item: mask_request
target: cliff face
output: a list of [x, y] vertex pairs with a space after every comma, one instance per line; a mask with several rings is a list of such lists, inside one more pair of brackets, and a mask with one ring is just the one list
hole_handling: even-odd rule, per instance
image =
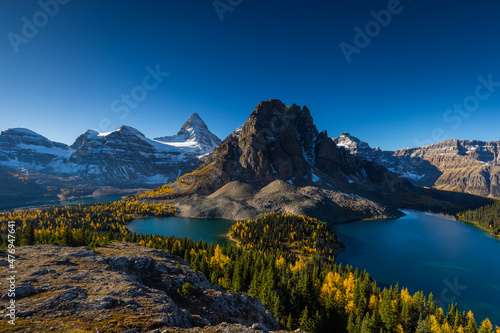
[[500, 147], [500, 141], [490, 142], [485, 142], [473, 140], [448, 140], [433, 145], [417, 148], [399, 150], [394, 153], [398, 156], [426, 161], [439, 170], [440, 174], [433, 184], [435, 188], [446, 190], [469, 193], [484, 196], [500, 197], [500, 159], [499, 155]]
[[447, 140], [436, 144], [415, 148], [410, 148], [393, 151], [383, 151], [377, 148], [373, 149], [366, 143], [344, 132], [340, 137], [334, 139], [338, 146], [342, 146], [352, 154], [367, 160], [380, 164], [402, 177], [407, 179], [417, 186], [424, 186], [444, 190], [469, 193], [483, 196], [500, 197], [500, 141], [486, 142], [474, 140]]
[[[45, 245], [16, 248], [16, 263], [19, 274], [16, 283], [16, 306], [19, 313], [15, 328], [21, 332], [45, 331], [52, 327], [56, 330], [66, 331], [76, 329], [84, 331], [117, 332], [143, 332], [170, 327], [186, 328], [233, 324], [240, 328], [253, 326], [275, 330], [279, 326], [258, 299], [242, 294], [227, 293], [208, 282], [202, 273], [196, 272], [183, 260], [166, 252], [130, 243], [114, 243], [99, 249], [99, 254], [92, 252], [87, 248], [70, 248]], [[1, 271], [0, 293], [4, 305], [7, 300], [6, 270]], [[191, 295], [181, 295], [176, 291], [188, 282], [195, 288]], [[6, 257], [0, 257], [0, 265], [7, 266]], [[0, 331], [12, 328], [0, 326]], [[5, 314], [6, 309], [3, 305], [1, 309]], [[1, 325], [8, 325], [5, 319]]]
[[[260, 103], [248, 118], [243, 127], [223, 141], [208, 158], [204, 167], [193, 173], [193, 177], [185, 176], [182, 180], [192, 191], [210, 193], [217, 190], [231, 181], [242, 181], [261, 187], [266, 186], [275, 180], [281, 180], [297, 186], [312, 185], [321, 181], [325, 183], [347, 183], [358, 182], [379, 187], [389, 191], [397, 190], [395, 187], [405, 188], [406, 184], [388, 171], [374, 163], [358, 159], [338, 149], [336, 144], [328, 136], [326, 132], [319, 132], [314, 124], [307, 106], [301, 109], [298, 105], [286, 106], [278, 100], [268, 100]], [[204, 181], [199, 181], [202, 176]]]

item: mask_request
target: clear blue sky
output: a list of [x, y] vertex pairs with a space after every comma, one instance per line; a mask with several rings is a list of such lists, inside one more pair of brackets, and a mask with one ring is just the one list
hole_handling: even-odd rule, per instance
[[[331, 137], [347, 132], [384, 149], [409, 147], [435, 139], [450, 138], [500, 140], [500, 86], [480, 89], [481, 100], [475, 98], [479, 75], [500, 82], [500, 3], [490, 0], [462, 1], [402, 0], [399, 6], [383, 1], [368, 0], [314, 1], [280, 0], [267, 1], [245, 0], [224, 13], [222, 22], [211, 0], [156, 1], [74, 0], [62, 5], [53, 17], [39, 13], [42, 9], [36, 1], [0, 0], [0, 129], [27, 127], [53, 140], [71, 144], [78, 135], [89, 129], [101, 131], [125, 124], [135, 127], [150, 137], [174, 134], [191, 113], [198, 112], [214, 133], [223, 138], [244, 122], [255, 106], [262, 100], [277, 98], [289, 105], [293, 103], [309, 106], [319, 130], [327, 130]], [[355, 27], [365, 30], [367, 23], [375, 19], [369, 12], [385, 10], [392, 8], [391, 22], [377, 31], [372, 29], [370, 43], [351, 55], [351, 63], [347, 62], [339, 46], [343, 42], [355, 46]], [[159, 64], [160, 71], [169, 73], [158, 85], [151, 79], [146, 82], [150, 90], [144, 90], [143, 78]], [[466, 100], [474, 112], [446, 113], [455, 104], [462, 104]], [[133, 90], [140, 102], [127, 105], [119, 99]], [[36, 34], [27, 27], [23, 17], [40, 25]]]

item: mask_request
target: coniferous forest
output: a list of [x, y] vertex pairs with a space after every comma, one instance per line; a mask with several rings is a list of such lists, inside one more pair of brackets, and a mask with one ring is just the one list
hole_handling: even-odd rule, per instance
[[[185, 259], [197, 270], [204, 273], [211, 282], [233, 292], [244, 292], [259, 298], [284, 329], [290, 330], [301, 329], [310, 332], [347, 332], [351, 333], [380, 332], [486, 333], [494, 330], [488, 318], [479, 324], [471, 313], [452, 305], [447, 309], [441, 309], [433, 294], [425, 295], [421, 292], [410, 294], [407, 289], [397, 285], [381, 289], [368, 273], [334, 263], [335, 257], [342, 247], [334, 233], [318, 220], [304, 216], [269, 214], [258, 220], [237, 222], [230, 230], [231, 236], [240, 246], [223, 246], [182, 238], [130, 233], [125, 225], [137, 216], [169, 216], [176, 210], [173, 206], [162, 204], [147, 204], [131, 200], [117, 202], [90, 204], [6, 213], [0, 216], [0, 222], [14, 220], [21, 236], [16, 239], [16, 245], [53, 244], [68, 246], [90, 246], [95, 251], [113, 241], [122, 241], [139, 243], [152, 248], [162, 249]], [[8, 245], [5, 227], [6, 223], [2, 223], [0, 244], [4, 250]]]
[[487, 230], [493, 235], [500, 235], [500, 201], [497, 201], [492, 204], [481, 207], [474, 210], [469, 210], [462, 212], [457, 215], [457, 218], [464, 221], [471, 222], [476, 224], [480, 227]]

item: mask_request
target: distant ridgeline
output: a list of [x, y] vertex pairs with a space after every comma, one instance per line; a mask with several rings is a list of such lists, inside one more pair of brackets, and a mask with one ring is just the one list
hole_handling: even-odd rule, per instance
[[[444, 310], [438, 306], [437, 299], [431, 294], [426, 298], [421, 291], [410, 296], [408, 290], [397, 285], [381, 290], [366, 272], [336, 264], [333, 257], [341, 248], [334, 233], [318, 220], [302, 216], [270, 214], [258, 220], [236, 223], [230, 232], [233, 238], [240, 243], [240, 247], [222, 246], [181, 238], [131, 233], [124, 226], [137, 216], [169, 216], [176, 210], [173, 206], [162, 204], [146, 204], [131, 200], [111, 203], [90, 204], [11, 213], [0, 215], [0, 222], [15, 220], [19, 236], [16, 240], [16, 245], [33, 244], [88, 245], [95, 249], [115, 241], [125, 241], [139, 243], [153, 248], [162, 249], [184, 258], [197, 270], [202, 272], [214, 283], [225, 289], [247, 293], [258, 297], [282, 326], [290, 330], [301, 329], [310, 332], [426, 332], [487, 333], [493, 330], [491, 322], [487, 319], [478, 326], [472, 313], [459, 311], [455, 304]], [[4, 249], [7, 243], [5, 227], [6, 223], [2, 223], [0, 243]], [[18, 323], [28, 320], [20, 317]]]

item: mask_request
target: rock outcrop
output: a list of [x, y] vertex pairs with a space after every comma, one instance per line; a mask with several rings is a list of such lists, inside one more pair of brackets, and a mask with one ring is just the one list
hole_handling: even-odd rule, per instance
[[[338, 149], [336, 145], [328, 136], [326, 132], [319, 132], [313, 123], [309, 110], [296, 105], [286, 106], [278, 100], [260, 102], [238, 133], [233, 133], [217, 147], [209, 157], [206, 165], [181, 181], [193, 186], [189, 191], [212, 193], [228, 183], [237, 180], [263, 187], [276, 180], [282, 180], [299, 186], [333, 179], [340, 183], [348, 183], [352, 179], [372, 185], [376, 184], [381, 189], [392, 191], [405, 188], [407, 184], [377, 164], [358, 159]], [[200, 177], [204, 177], [204, 182], [197, 181]]]
[[[18, 278], [16, 282], [16, 305], [17, 311], [16, 330], [20, 332], [38, 332], [51, 330], [66, 332], [70, 330], [109, 332], [145, 332], [156, 329], [160, 331], [173, 327], [189, 329], [193, 327], [228, 326], [248, 328], [253, 325], [268, 330], [279, 329], [276, 321], [266, 310], [258, 299], [242, 294], [228, 293], [209, 283], [203, 274], [195, 271], [183, 260], [164, 251], [152, 249], [136, 244], [116, 242], [99, 249], [99, 253], [94, 253], [88, 248], [71, 248], [45, 245], [41, 246], [20, 247], [16, 250]], [[0, 273], [0, 292], [2, 299], [1, 311], [5, 316], [7, 295], [6, 270]], [[188, 282], [195, 288], [188, 294], [177, 292]], [[5, 257], [0, 259], [0, 265], [8, 265]], [[5, 319], [2, 325], [8, 325]]]

